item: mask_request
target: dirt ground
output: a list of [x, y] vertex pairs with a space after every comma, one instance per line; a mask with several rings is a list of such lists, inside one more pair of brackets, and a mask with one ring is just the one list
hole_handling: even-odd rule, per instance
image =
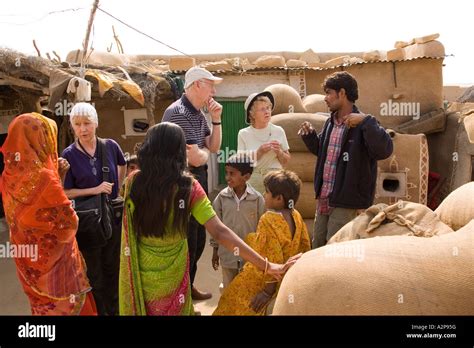
[[[16, 268], [13, 259], [9, 258], [0, 258], [0, 295], [0, 315], [29, 315], [31, 314], [28, 300], [20, 284], [16, 274]], [[209, 234], [207, 234], [207, 240], [205, 249], [198, 263], [198, 271], [196, 276], [195, 285], [200, 290], [212, 293], [213, 297], [207, 301], [195, 301], [195, 310], [200, 312], [203, 315], [211, 315], [217, 305], [220, 296], [219, 287], [222, 277], [220, 270], [214, 271], [211, 265], [212, 249], [209, 245]], [[9, 235], [5, 223], [0, 223], [0, 244], [5, 244], [9, 239]], [[212, 192], [211, 197], [212, 199], [217, 193]]]

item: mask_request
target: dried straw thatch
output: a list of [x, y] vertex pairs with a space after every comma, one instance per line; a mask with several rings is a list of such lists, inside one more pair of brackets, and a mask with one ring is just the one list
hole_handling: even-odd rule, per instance
[[48, 88], [49, 84], [49, 78], [51, 70], [58, 67], [58, 66], [45, 58], [28, 56], [13, 50], [6, 48], [0, 48], [0, 84], [13, 86], [18, 89], [25, 89], [35, 93], [45, 95], [49, 94]]

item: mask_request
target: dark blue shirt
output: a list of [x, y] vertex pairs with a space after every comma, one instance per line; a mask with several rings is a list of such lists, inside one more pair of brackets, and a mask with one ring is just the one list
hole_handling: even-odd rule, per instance
[[[101, 184], [103, 180], [102, 166], [99, 159], [99, 148], [97, 147], [94, 155], [95, 161], [76, 147], [76, 143], [73, 143], [63, 150], [62, 157], [69, 161], [70, 167], [65, 178], [64, 189], [85, 189], [95, 187]], [[119, 188], [118, 177], [118, 172], [117, 165], [121, 166], [126, 164], [121, 148], [113, 139], [106, 139], [108, 165], [110, 169], [109, 176], [109, 181], [114, 183], [110, 197], [113, 199], [117, 197]]]
[[181, 98], [176, 101], [167, 108], [161, 121], [174, 123], [180, 126], [183, 130], [185, 134], [186, 143], [198, 144], [199, 149], [205, 147], [205, 138], [210, 135], [210, 130], [206, 119], [203, 113], [195, 108], [186, 96], [184, 93]]

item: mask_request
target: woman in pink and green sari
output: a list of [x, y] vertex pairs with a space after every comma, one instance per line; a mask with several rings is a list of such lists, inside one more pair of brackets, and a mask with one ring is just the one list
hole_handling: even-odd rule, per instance
[[191, 299], [188, 248], [186, 237], [187, 223], [191, 214], [203, 225], [216, 241], [230, 250], [238, 250], [242, 258], [254, 264], [258, 268], [280, 279], [289, 267], [295, 263], [299, 255], [292, 258], [284, 266], [269, 262], [254, 251], [220, 221], [202, 187], [186, 170], [186, 145], [183, 131], [176, 125], [164, 122], [150, 128], [138, 153], [138, 158], [140, 169], [130, 174], [125, 189], [125, 212], [123, 220], [119, 290], [120, 315], [193, 315], [194, 311]]

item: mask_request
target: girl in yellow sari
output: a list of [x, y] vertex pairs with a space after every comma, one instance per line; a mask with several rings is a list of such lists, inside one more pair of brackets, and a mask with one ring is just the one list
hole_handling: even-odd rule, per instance
[[[265, 194], [265, 204], [268, 210], [260, 219], [257, 228], [257, 232], [248, 234], [246, 241], [253, 249], [261, 255], [267, 257], [269, 261], [277, 263], [284, 263], [293, 256], [311, 250], [310, 241], [306, 226], [299, 212], [293, 208], [299, 197], [301, 182], [295, 173], [285, 170], [276, 170], [268, 173], [264, 178]], [[280, 282], [269, 277], [253, 265], [246, 263], [241, 273], [239, 273], [225, 290], [213, 315], [264, 315], [267, 306], [276, 295]]]
[[36, 257], [15, 257], [18, 277], [30, 302], [32, 315], [96, 315], [95, 303], [92, 297], [83, 259], [79, 251], [75, 237], [77, 229], [77, 216], [64, 192], [58, 170], [59, 162], [57, 151], [57, 128], [55, 122], [39, 114], [33, 113], [18, 116], [10, 124], [7, 137], [2, 150], [4, 155], [5, 169], [2, 176], [3, 182], [3, 202], [7, 221], [9, 226], [11, 243], [18, 248], [25, 247], [37, 252]]
[[191, 298], [188, 246], [186, 238], [187, 223], [191, 213], [199, 223], [204, 225], [206, 229], [218, 243], [230, 250], [238, 249], [242, 258], [254, 264], [257, 269], [279, 279], [297, 258], [292, 258], [284, 265], [272, 263], [254, 251], [220, 221], [200, 184], [186, 170], [186, 145], [183, 131], [179, 126], [165, 121], [150, 128], [138, 153], [138, 160], [140, 169], [130, 174], [125, 190], [125, 213], [123, 219], [119, 290], [120, 315], [190, 315], [194, 314]]

